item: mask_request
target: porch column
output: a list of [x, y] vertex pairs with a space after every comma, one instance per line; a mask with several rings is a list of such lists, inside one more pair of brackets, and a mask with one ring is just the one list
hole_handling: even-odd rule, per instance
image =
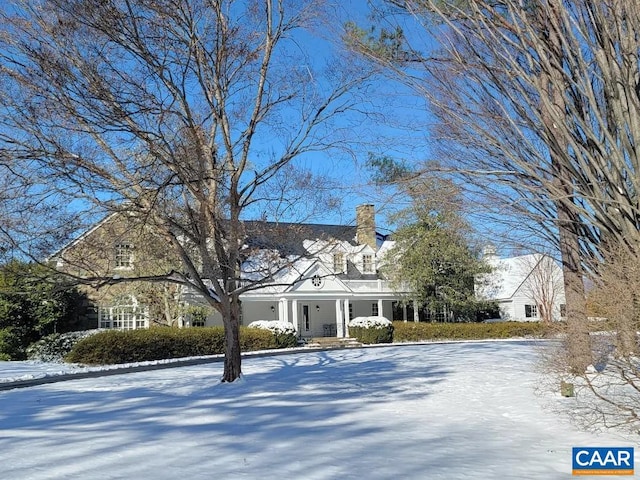
[[279, 301], [279, 313], [278, 318], [279, 320], [284, 322], [288, 322], [288, 300], [285, 298], [281, 298]]
[[378, 308], [378, 315], [380, 316], [384, 316], [383, 307], [383, 301], [380, 299], [379, 298], [377, 302]]
[[298, 317], [297, 300], [292, 300], [292, 323], [296, 331], [296, 333], [299, 332], [298, 319]]
[[344, 302], [344, 337], [349, 337], [349, 331], [348, 324], [350, 320], [349, 311], [349, 299], [345, 299]]
[[406, 323], [407, 321], [407, 307], [405, 303], [403, 303], [402, 308], [402, 317], [404, 322]]
[[340, 338], [344, 337], [344, 333], [343, 326], [344, 325], [342, 312], [341, 305], [341, 301], [338, 299], [336, 299], [335, 304], [336, 329], [336, 337]]
[[418, 323], [419, 321], [418, 302], [415, 300], [413, 300], [413, 316], [414, 322]]

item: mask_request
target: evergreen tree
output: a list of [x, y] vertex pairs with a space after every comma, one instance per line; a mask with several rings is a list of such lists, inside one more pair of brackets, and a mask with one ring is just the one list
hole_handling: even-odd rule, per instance
[[492, 304], [475, 299], [474, 282], [476, 275], [490, 272], [490, 267], [481, 260], [478, 249], [474, 248], [471, 240], [472, 228], [463, 217], [464, 206], [457, 186], [450, 179], [415, 177], [404, 167], [390, 168], [390, 159], [379, 159], [370, 162], [381, 171], [394, 171], [399, 174], [394, 178], [386, 177], [410, 199], [410, 204], [392, 216], [392, 220], [399, 226], [394, 235], [395, 245], [388, 253], [392, 267], [386, 270], [392, 283], [398, 291], [410, 291], [408, 300], [418, 301], [427, 311], [444, 313], [444, 319], [448, 321], [474, 321], [485, 311], [494, 308]]
[[75, 289], [64, 288], [61, 276], [52, 276], [47, 268], [39, 265], [12, 260], [0, 268], [0, 360], [22, 360], [26, 358], [26, 349], [30, 344], [51, 333], [71, 331], [77, 326], [77, 309], [81, 302], [81, 294]]

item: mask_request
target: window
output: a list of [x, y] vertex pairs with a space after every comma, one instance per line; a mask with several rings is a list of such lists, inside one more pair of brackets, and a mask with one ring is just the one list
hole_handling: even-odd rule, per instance
[[311, 282], [314, 287], [319, 288], [321, 287], [323, 282], [321, 277], [317, 275], [315, 275], [311, 278]]
[[537, 305], [525, 305], [525, 317], [528, 318], [537, 318], [538, 316], [538, 309]]
[[376, 301], [376, 303], [372, 303], [372, 316], [377, 316], [379, 315], [379, 311], [378, 304]]
[[205, 327], [206, 323], [206, 319], [200, 318], [193, 318], [191, 324], [192, 327]]
[[353, 305], [350, 301], [348, 306], [349, 318], [352, 319], [353, 319]]
[[101, 307], [98, 314], [99, 318], [99, 328], [103, 329], [107, 329], [111, 328], [111, 326], [110, 309]]
[[133, 245], [128, 243], [119, 243], [115, 245], [115, 268], [133, 268]]
[[344, 271], [344, 254], [342, 253], [335, 253], [333, 256], [333, 267], [334, 273], [343, 273]]
[[373, 256], [371, 255], [363, 255], [363, 273], [372, 273], [373, 271]]
[[148, 328], [148, 322], [146, 310], [139, 305], [134, 297], [130, 296], [119, 298], [114, 305], [106, 307], [99, 308], [99, 327], [106, 329], [131, 330], [144, 328]]

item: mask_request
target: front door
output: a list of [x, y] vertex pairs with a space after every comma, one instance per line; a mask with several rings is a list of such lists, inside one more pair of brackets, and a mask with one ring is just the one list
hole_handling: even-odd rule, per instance
[[309, 305], [303, 305], [302, 308], [302, 329], [303, 335], [301, 336], [309, 336], [309, 333], [311, 329], [310, 326], [309, 309]]

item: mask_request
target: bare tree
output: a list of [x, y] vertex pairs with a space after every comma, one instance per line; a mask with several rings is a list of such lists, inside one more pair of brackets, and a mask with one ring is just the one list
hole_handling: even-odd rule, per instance
[[[477, 193], [490, 199], [497, 213], [510, 215], [517, 211], [519, 218], [537, 226], [561, 253], [567, 301], [568, 341], [550, 359], [551, 378], [577, 383], [577, 415], [590, 426], [626, 426], [638, 431], [637, 318], [636, 280], [634, 270], [637, 266], [639, 233], [638, 212], [640, 109], [637, 39], [640, 28], [640, 9], [637, 1], [605, 0], [597, 2], [584, 1], [542, 0], [536, 2], [467, 0], [394, 0], [382, 3], [394, 6], [385, 19], [394, 19], [393, 14], [409, 14], [428, 41], [404, 48], [410, 55], [382, 56], [367, 48], [359, 49], [387, 66], [429, 100], [438, 122], [441, 161], [450, 161], [450, 170], [468, 181]], [[605, 332], [588, 336], [583, 279], [588, 274], [608, 306], [599, 308], [610, 322], [597, 325]], [[363, 36], [355, 29], [356, 47]]]
[[[569, 405], [571, 418], [581, 426], [588, 429], [615, 428], [637, 433], [640, 426], [640, 404], [639, 400], [640, 378], [638, 374], [638, 333], [640, 325], [637, 293], [640, 286], [640, 261], [637, 255], [630, 255], [627, 248], [619, 246], [610, 249], [598, 271], [599, 275], [589, 293], [590, 309], [595, 316], [591, 319], [593, 363], [579, 376], [566, 371], [566, 349], [551, 350], [545, 357], [547, 370], [555, 373], [545, 380], [554, 382], [544, 388], [556, 391], [561, 380], [574, 385], [575, 397]], [[567, 409], [566, 404], [558, 408]]]
[[154, 272], [141, 278], [90, 278], [96, 285], [136, 280], [176, 282], [200, 292], [223, 317], [225, 329], [225, 360], [223, 381], [231, 382], [241, 375], [239, 336], [239, 295], [264, 284], [276, 269], [288, 267], [288, 259], [266, 263], [251, 274], [252, 282], [241, 281], [243, 260], [252, 254], [241, 219], [249, 212], [269, 214], [288, 197], [275, 195], [283, 167], [294, 166], [294, 160], [308, 152], [324, 151], [344, 145], [345, 134], [361, 119], [344, 115], [360, 102], [357, 89], [370, 75], [352, 62], [337, 61], [327, 65], [303, 50], [295, 35], [316, 21], [321, 3], [278, 0], [206, 0], [19, 0], [2, 8], [0, 32], [2, 153], [7, 157], [31, 159], [47, 177], [44, 187], [61, 199], [75, 199], [74, 207], [89, 204], [96, 212], [129, 212], [159, 235], [182, 266], [175, 270]]
[[561, 253], [567, 302], [570, 358], [575, 371], [582, 371], [591, 362], [586, 348], [586, 311], [583, 277], [594, 270], [604, 250], [618, 243], [634, 252], [638, 237], [638, 143], [640, 112], [636, 39], [640, 25], [638, 3], [609, 0], [603, 2], [550, 0], [536, 2], [467, 0], [462, 2], [442, 0], [408, 0], [383, 2], [402, 14], [409, 13], [428, 41], [405, 48], [406, 53], [399, 56], [375, 54], [355, 29], [355, 46], [365, 44], [361, 50], [390, 68], [428, 100], [438, 121], [435, 133], [439, 139], [441, 162], [450, 161], [450, 169], [480, 189], [506, 211], [518, 212], [540, 225]]
[[551, 256], [540, 254], [523, 256], [520, 261], [522, 270], [530, 272], [523, 286], [523, 291], [534, 303], [538, 309], [538, 316], [542, 322], [548, 325], [552, 322], [560, 319], [562, 313], [560, 310], [560, 305], [564, 304], [564, 285], [562, 271]]

